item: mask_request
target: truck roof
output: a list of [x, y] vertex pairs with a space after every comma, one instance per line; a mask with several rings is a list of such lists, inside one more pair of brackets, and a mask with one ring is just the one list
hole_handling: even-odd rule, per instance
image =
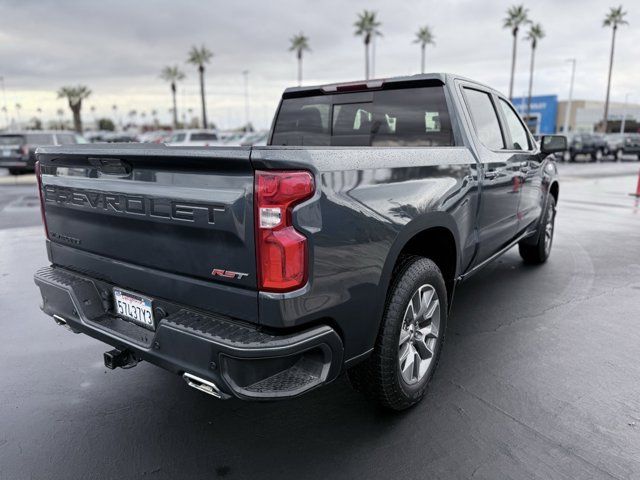
[[442, 72], [429, 73], [365, 80], [352, 81], [300, 87], [288, 87], [283, 93], [283, 98], [301, 96], [306, 96], [312, 94], [329, 94], [341, 91], [353, 91], [385, 88], [382, 86], [392, 86], [407, 83], [432, 83], [444, 85], [455, 80], [462, 80], [466, 82], [472, 83], [492, 91], [497, 92], [496, 90], [484, 84], [457, 74]]

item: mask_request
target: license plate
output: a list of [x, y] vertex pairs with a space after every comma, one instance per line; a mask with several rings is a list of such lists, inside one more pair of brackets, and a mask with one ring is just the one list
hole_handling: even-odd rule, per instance
[[146, 328], [154, 330], [155, 326], [152, 309], [152, 303], [150, 299], [118, 289], [114, 289], [114, 304], [116, 314], [132, 321]]

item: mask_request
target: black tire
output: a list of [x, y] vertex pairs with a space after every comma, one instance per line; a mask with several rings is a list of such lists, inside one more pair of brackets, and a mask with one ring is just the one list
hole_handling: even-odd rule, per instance
[[[434, 262], [428, 258], [413, 256], [406, 256], [401, 258], [394, 272], [374, 350], [368, 359], [347, 371], [352, 386], [370, 399], [389, 409], [404, 410], [416, 404], [423, 398], [438, 363], [444, 339], [448, 314], [447, 292], [444, 279], [440, 270]], [[425, 286], [430, 286], [438, 297], [432, 296], [438, 302], [438, 309], [433, 313], [432, 322], [438, 320], [437, 337], [433, 339], [432, 355], [422, 377], [417, 376], [416, 382], [412, 384], [406, 383], [400, 368], [400, 338], [401, 330], [407, 334], [405, 316], [411, 308], [409, 304], [416, 295], [420, 295]]]
[[[525, 263], [534, 265], [546, 262], [550, 254], [553, 241], [553, 236], [555, 229], [555, 221], [556, 205], [554, 197], [549, 194], [546, 207], [544, 211], [538, 227], [538, 232], [533, 237], [535, 243], [532, 243], [531, 239], [525, 239], [519, 243], [519, 253]], [[547, 245], [547, 236], [549, 224], [551, 229]]]
[[10, 175], [19, 175], [24, 172], [23, 171], [21, 168], [9, 168], [9, 171]]

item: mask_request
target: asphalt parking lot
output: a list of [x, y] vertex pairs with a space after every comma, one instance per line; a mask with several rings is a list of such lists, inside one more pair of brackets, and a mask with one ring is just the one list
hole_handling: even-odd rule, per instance
[[442, 360], [426, 399], [411, 411], [395, 415], [377, 409], [351, 390], [344, 378], [297, 400], [263, 404], [217, 401], [185, 386], [181, 378], [142, 362], [135, 369], [110, 371], [103, 366], [102, 354], [108, 347], [88, 337], [67, 332], [38, 310], [39, 294], [31, 278], [36, 269], [47, 263], [37, 197], [28, 176], [18, 184], [8, 180], [0, 185], [0, 297], [2, 334], [0, 388], [0, 479], [141, 478], [164, 479], [189, 478], [440, 478], [517, 479], [640, 478], [640, 201], [628, 194], [635, 190], [640, 162], [561, 165], [560, 200], [553, 254], [543, 267], [525, 267], [513, 250], [459, 287], [456, 297]]

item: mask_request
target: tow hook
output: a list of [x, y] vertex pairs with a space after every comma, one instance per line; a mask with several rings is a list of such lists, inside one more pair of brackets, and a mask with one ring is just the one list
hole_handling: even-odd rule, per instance
[[128, 350], [113, 349], [113, 350], [104, 353], [104, 363], [106, 367], [112, 370], [119, 367], [125, 369], [131, 368], [137, 365], [139, 361], [134, 355], [133, 353]]

